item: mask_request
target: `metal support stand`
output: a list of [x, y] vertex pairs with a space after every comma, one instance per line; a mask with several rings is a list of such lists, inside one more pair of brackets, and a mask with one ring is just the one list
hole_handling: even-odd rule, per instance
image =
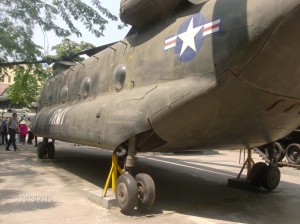
[[250, 149], [248, 149], [248, 156], [245, 162], [244, 163], [242, 168], [240, 172], [237, 177], [237, 179], [239, 179], [242, 173], [246, 166], [247, 166], [247, 175], [246, 179], [249, 180], [249, 175], [252, 167], [255, 163], [252, 158], [252, 150]]
[[[250, 175], [250, 171], [251, 171], [253, 165], [255, 164], [252, 158], [252, 150], [250, 149], [247, 150], [248, 154], [247, 158], [245, 161], [242, 168], [239, 173], [237, 177], [238, 178], [234, 178], [228, 179], [228, 186], [231, 187], [239, 188], [244, 189], [248, 189], [252, 188], [252, 186], [249, 179]], [[246, 178], [240, 178], [242, 173], [245, 168], [246, 166], [247, 168], [247, 174]]]
[[110, 183], [111, 181], [112, 185], [112, 191], [115, 192], [116, 188], [117, 176], [119, 171], [119, 174], [122, 174], [123, 172], [119, 165], [118, 164], [118, 157], [116, 153], [114, 152], [112, 155], [112, 165], [109, 174], [107, 178], [103, 192], [103, 197], [106, 197], [107, 192], [108, 188], [108, 186]]

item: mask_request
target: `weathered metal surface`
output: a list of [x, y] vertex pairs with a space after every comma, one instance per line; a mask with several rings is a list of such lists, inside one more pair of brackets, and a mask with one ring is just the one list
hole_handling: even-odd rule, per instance
[[[299, 80], [299, 63], [291, 58], [300, 58], [300, 32], [298, 28], [300, 24], [300, 0], [275, 0], [271, 1], [249, 0], [236, 0], [218, 1], [212, 0], [202, 4], [189, 4], [183, 8], [179, 8], [162, 20], [143, 27], [140, 31], [94, 55], [90, 58], [48, 81], [41, 96], [39, 111], [33, 123], [33, 132], [39, 136], [114, 150], [121, 145], [127, 145], [128, 139], [136, 137], [138, 151], [173, 151], [189, 149], [214, 148], [230, 149], [239, 148], [251, 148], [268, 143], [285, 136], [300, 125], [300, 101]], [[116, 88], [114, 70], [123, 64], [126, 69], [126, 77], [121, 89]], [[86, 87], [87, 78], [90, 84]]]

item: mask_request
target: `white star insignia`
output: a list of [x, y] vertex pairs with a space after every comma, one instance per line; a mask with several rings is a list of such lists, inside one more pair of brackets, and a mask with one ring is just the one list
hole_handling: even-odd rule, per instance
[[204, 26], [195, 27], [194, 29], [193, 24], [193, 18], [192, 18], [186, 31], [186, 32], [183, 33], [177, 36], [183, 41], [182, 49], [181, 47], [180, 57], [182, 55], [187, 48], [188, 47], [190, 47], [192, 49], [196, 52], [196, 49], [195, 42], [194, 38], [197, 34], [202, 28]]

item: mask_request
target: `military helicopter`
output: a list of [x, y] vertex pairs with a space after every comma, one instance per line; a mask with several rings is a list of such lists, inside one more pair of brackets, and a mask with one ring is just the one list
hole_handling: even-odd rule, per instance
[[[43, 159], [48, 151], [53, 158], [54, 152], [54, 144], [48, 141], [49, 138], [107, 149], [116, 152], [126, 150], [126, 159], [123, 173], [117, 178], [116, 197], [119, 205], [123, 211], [129, 211], [137, 206], [147, 208], [153, 205], [156, 195], [154, 182], [148, 174], [139, 174], [134, 178], [131, 172], [135, 165], [135, 154], [143, 152], [170, 152], [187, 150], [252, 148], [272, 142], [286, 135], [300, 125], [300, 68], [298, 58], [300, 58], [300, 0], [225, 0], [163, 0], [121, 0], [120, 15], [123, 21], [133, 26], [125, 40], [98, 48], [99, 52], [79, 64], [74, 65], [50, 79], [46, 84], [40, 98], [38, 112], [33, 121], [33, 132], [44, 139], [38, 146], [38, 156]], [[277, 166], [262, 164], [252, 166], [251, 182], [273, 191], [280, 181], [280, 172]]]

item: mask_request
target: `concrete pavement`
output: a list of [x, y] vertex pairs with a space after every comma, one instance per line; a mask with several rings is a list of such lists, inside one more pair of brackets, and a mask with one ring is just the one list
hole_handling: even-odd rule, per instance
[[[282, 181], [277, 189], [270, 193], [260, 189], [250, 191], [231, 188], [227, 187], [227, 179], [236, 176], [242, 166], [238, 164], [239, 151], [215, 151], [202, 153], [168, 154], [163, 155], [150, 153], [139, 156], [135, 173], [143, 172], [151, 175], [156, 185], [157, 193], [157, 199], [152, 210], [146, 214], [136, 211], [129, 215], [122, 214], [119, 208], [106, 209], [99, 206], [88, 199], [88, 192], [101, 190], [104, 185], [110, 166], [111, 152], [103, 150], [56, 141], [56, 160], [37, 160], [36, 155], [36, 148], [30, 145], [19, 145], [20, 151], [14, 152], [4, 152], [4, 146], [0, 147], [0, 223], [94, 223], [181, 223], [186, 224], [195, 223], [296, 223], [300, 218], [300, 187], [300, 171], [289, 168], [282, 168]], [[254, 160], [260, 160], [256, 154]]]

